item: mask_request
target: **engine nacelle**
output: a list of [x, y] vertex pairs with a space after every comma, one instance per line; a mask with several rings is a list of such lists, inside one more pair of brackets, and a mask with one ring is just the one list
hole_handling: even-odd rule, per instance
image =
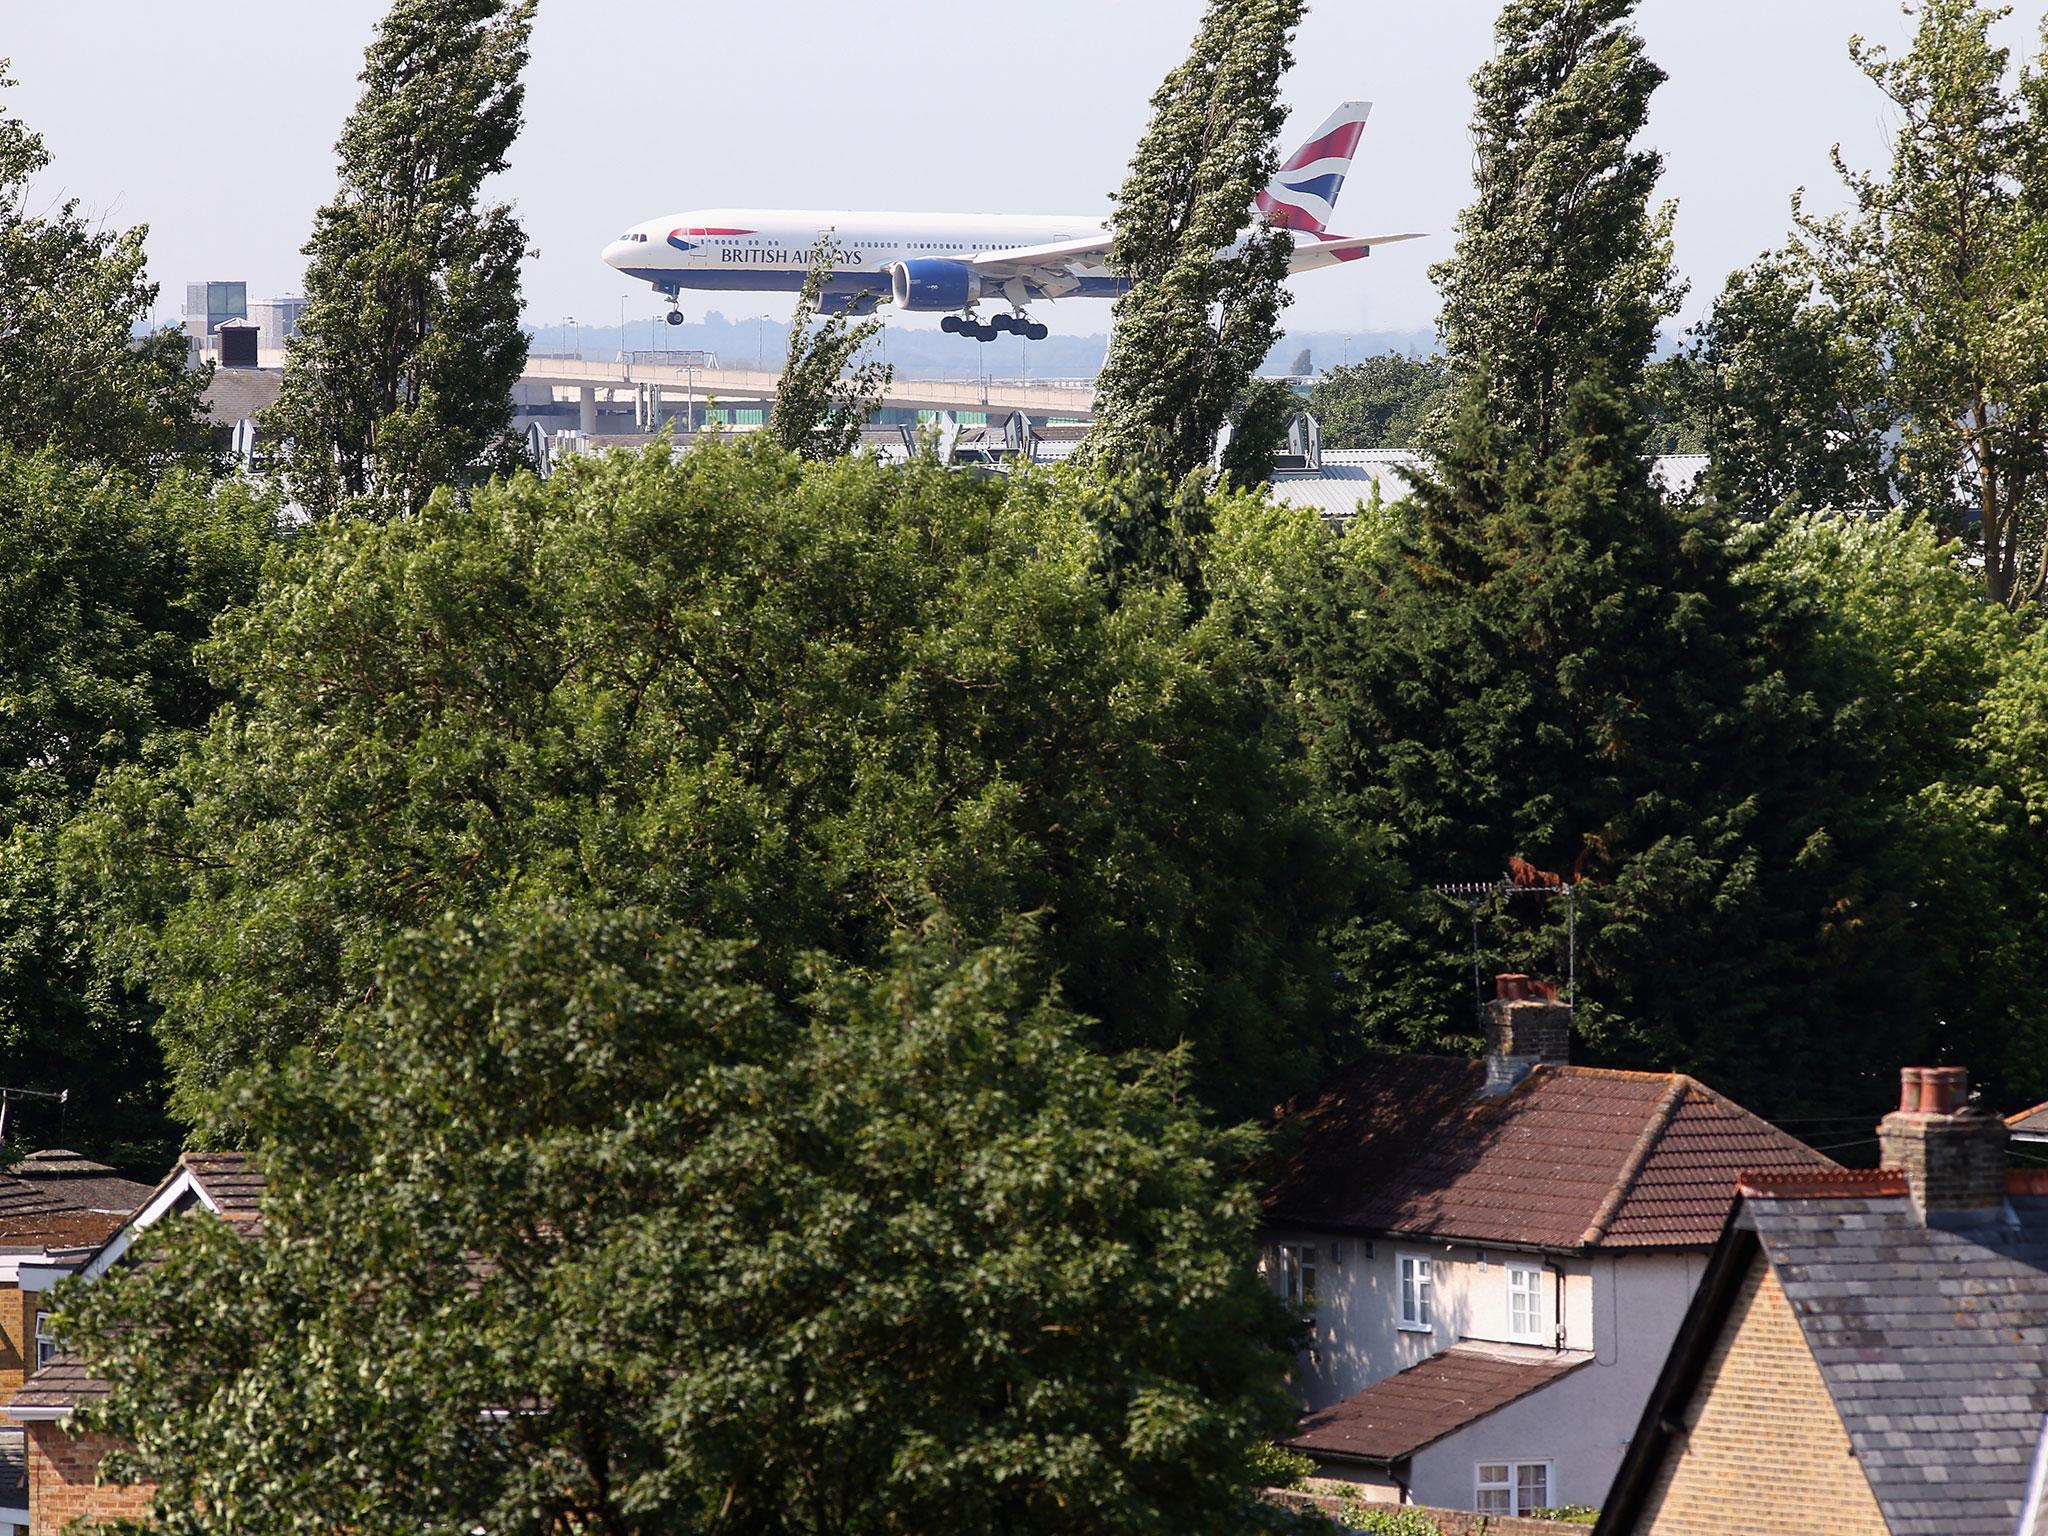
[[956, 311], [978, 301], [983, 295], [981, 276], [964, 262], [942, 259], [920, 259], [896, 263], [890, 269], [894, 301], [900, 311]]

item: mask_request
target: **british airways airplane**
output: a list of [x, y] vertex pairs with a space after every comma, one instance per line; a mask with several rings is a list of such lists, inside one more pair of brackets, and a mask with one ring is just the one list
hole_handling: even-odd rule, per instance
[[[710, 209], [678, 214], [634, 226], [604, 250], [603, 261], [626, 276], [649, 283], [675, 307], [683, 291], [795, 292], [815, 260], [829, 249], [834, 267], [820, 305], [825, 312], [868, 312], [887, 298], [906, 311], [947, 312], [941, 329], [987, 343], [1003, 332], [1043, 341], [1050, 329], [1026, 314], [1031, 302], [1071, 297], [1112, 298], [1129, 286], [1107, 266], [1113, 241], [1105, 220], [1091, 216], [949, 215], [804, 210]], [[1294, 237], [1290, 274], [1364, 258], [1376, 246], [1420, 237], [1410, 234], [1345, 238], [1327, 230], [1372, 104], [1346, 102], [1295, 152], [1256, 200], [1257, 213]], [[983, 323], [977, 309], [984, 300], [1009, 306]], [[683, 324], [681, 309], [671, 308], [669, 324]]]

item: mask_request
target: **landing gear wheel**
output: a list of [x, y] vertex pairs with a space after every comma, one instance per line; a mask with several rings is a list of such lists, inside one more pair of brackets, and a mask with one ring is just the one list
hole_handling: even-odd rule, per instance
[[968, 322], [960, 316], [954, 315], [946, 315], [941, 322], [941, 331], [950, 334], [960, 334], [966, 329]]
[[977, 340], [983, 343], [993, 342], [999, 333], [995, 324], [988, 324], [977, 327], [975, 334]]
[[685, 322], [685, 317], [681, 309], [672, 309], [666, 316], [667, 323], [671, 326], [682, 326]]
[[1042, 341], [1047, 339], [1050, 333], [1049, 328], [1045, 323], [1031, 322], [1025, 327], [1024, 334], [1029, 341]]
[[1018, 320], [1012, 316], [999, 314], [993, 317], [990, 323], [990, 327], [997, 332], [1009, 332], [1017, 329], [1019, 324]]

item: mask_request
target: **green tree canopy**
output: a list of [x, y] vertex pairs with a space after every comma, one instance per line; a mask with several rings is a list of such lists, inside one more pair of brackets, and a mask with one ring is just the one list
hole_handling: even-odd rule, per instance
[[[202, 726], [219, 699], [193, 654], [217, 614], [251, 595], [275, 525], [271, 507], [232, 485], [213, 490], [200, 478], [173, 474], [150, 492], [97, 466], [73, 466], [52, 451], [26, 457], [0, 448], [0, 914], [0, 1041], [11, 1087], [72, 1091], [63, 1127], [72, 1144], [127, 1162], [159, 1160], [171, 1138], [162, 1110], [163, 1068], [149, 1031], [150, 1009], [91, 954], [89, 894], [70, 885], [58, 856], [59, 833], [107, 770], [136, 761], [157, 736]], [[55, 1120], [35, 1130], [54, 1135]]]
[[208, 1216], [173, 1218], [145, 1240], [151, 1259], [62, 1293], [64, 1334], [117, 1383], [89, 1422], [132, 1443], [127, 1473], [158, 1481], [153, 1528], [168, 1532], [555, 1533], [758, 1532], [892, 1536], [943, 1530], [1235, 1533], [1261, 1524], [1249, 1503], [1252, 1450], [1293, 1418], [1280, 1376], [1294, 1324], [1246, 1262], [1257, 1204], [1233, 1177], [1250, 1145], [1207, 1127], [1184, 1093], [1176, 1057], [1108, 1063], [1015, 947], [964, 948], [943, 936], [901, 940], [873, 976], [818, 970], [801, 1010], [779, 1010], [732, 952], [633, 913], [603, 920], [548, 908], [486, 923], [444, 922], [404, 943], [328, 1064], [303, 1056], [246, 1091], [243, 1110], [268, 1180], [262, 1233], [246, 1239]]
[[880, 318], [857, 319], [853, 307], [841, 305], [817, 324], [821, 295], [833, 272], [832, 231], [820, 235], [820, 255], [808, 271], [791, 324], [788, 350], [769, 421], [770, 431], [786, 450], [814, 459], [834, 458], [851, 452], [859, 445], [862, 429], [878, 408], [893, 376], [893, 367], [872, 357], [860, 360], [884, 327]]
[[524, 71], [535, 0], [395, 0], [367, 52], [362, 97], [337, 144], [341, 190], [319, 213], [307, 247], [306, 308], [288, 350], [282, 395], [262, 421], [270, 462], [296, 503], [317, 517], [352, 509], [380, 515], [418, 511], [437, 487], [472, 485], [516, 460], [510, 397], [528, 354], [520, 319], [519, 265], [526, 255], [526, 239], [509, 206], [483, 202], [487, 179], [501, 171], [522, 123]]
[[1847, 328], [1840, 310], [1815, 298], [1810, 270], [1795, 256], [1767, 257], [1731, 275], [1685, 357], [1673, 361], [1680, 388], [1712, 461], [1702, 489], [1732, 510], [1758, 516], [1784, 507], [1800, 511], [1867, 511], [1890, 505], [1882, 447], [1882, 364], [1871, 347]]
[[1253, 379], [1232, 414], [1230, 436], [1221, 458], [1221, 474], [1230, 484], [1247, 488], [1268, 484], [1272, 478], [1274, 455], [1283, 447], [1294, 418], [1304, 410], [1304, 402], [1285, 381], [1277, 379]]
[[973, 932], [1043, 908], [1049, 958], [1111, 1048], [1191, 1043], [1201, 1091], [1230, 1115], [1254, 1114], [1319, 1058], [1328, 962], [1314, 933], [1345, 895], [1283, 754], [1265, 737], [1262, 697], [1244, 641], [1223, 624], [1193, 619], [1180, 588], [1112, 591], [1099, 573], [1098, 490], [1077, 477], [985, 484], [926, 463], [890, 470], [862, 456], [811, 466], [753, 439], [595, 462], [433, 503], [419, 519], [312, 530], [215, 646], [212, 665], [233, 701], [181, 759], [119, 776], [76, 843], [121, 903], [116, 948], [149, 979], [188, 1115], [227, 1070], [330, 1037], [333, 1019], [365, 992], [387, 937], [440, 915], [548, 893], [640, 904], [723, 937], [749, 939], [757, 973], [784, 990], [801, 951], [871, 958], [898, 921], [941, 906]]
[[1172, 70], [1152, 99], [1153, 116], [1116, 201], [1112, 261], [1133, 286], [1117, 300], [1110, 350], [1098, 379], [1096, 422], [1085, 447], [1090, 460], [1117, 475], [1144, 473], [1176, 481], [1208, 466], [1217, 437], [1248, 382], [1275, 344], [1292, 239], [1284, 230], [1253, 226], [1254, 202], [1277, 170], [1276, 137], [1286, 115], [1278, 96], [1304, 0], [1209, 0], [1187, 58]]
[[[1663, 159], [1635, 142], [1646, 121], [1650, 97], [1666, 76], [1647, 57], [1630, 21], [1636, 0], [1507, 0], [1496, 23], [1496, 56], [1473, 77], [1476, 197], [1460, 216], [1455, 256], [1431, 270], [1444, 299], [1440, 319], [1446, 359], [1461, 385], [1478, 385], [1507, 440], [1546, 458], [1559, 447], [1563, 409], [1574, 385], [1595, 377], [1631, 387], [1651, 354], [1660, 322], [1675, 312], [1683, 290], [1671, 272], [1671, 207], [1649, 210]], [[1436, 437], [1445, 438], [1463, 393], [1446, 400]]]
[[[150, 479], [177, 465], [205, 469], [215, 454], [202, 400], [209, 374], [187, 371], [188, 340], [178, 328], [138, 338], [158, 290], [145, 276], [145, 228], [112, 231], [84, 218], [75, 199], [46, 209], [31, 197], [29, 185], [52, 161], [44, 141], [17, 118], [0, 113], [0, 445], [28, 452], [49, 446], [75, 459], [90, 459]], [[0, 59], [0, 91], [14, 87], [5, 61]]]
[[2011, 606], [2032, 602], [2048, 585], [2048, 285], [2043, 279], [2048, 249], [2048, 84], [2037, 69], [2008, 91], [2009, 53], [1991, 42], [1989, 26], [2004, 11], [1970, 0], [1924, 0], [1911, 47], [1896, 56], [1852, 38], [1851, 54], [1896, 110], [1899, 122], [1890, 176], [1854, 172], [1836, 157], [1857, 206], [1849, 216], [1799, 218], [1805, 250], [1849, 334], [1884, 362], [1884, 420], [1897, 434], [1889, 469], [1904, 502], [1980, 550], [1986, 596]]
[[1412, 449], [1420, 446], [1425, 426], [1443, 410], [1452, 384], [1451, 370], [1441, 358], [1415, 358], [1391, 352], [1328, 370], [1314, 383], [1307, 406], [1320, 423], [1326, 449]]

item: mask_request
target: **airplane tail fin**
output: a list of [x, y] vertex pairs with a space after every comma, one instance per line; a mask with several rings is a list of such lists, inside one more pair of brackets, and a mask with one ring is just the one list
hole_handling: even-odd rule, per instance
[[1371, 102], [1343, 103], [1283, 165], [1271, 183], [1256, 199], [1257, 210], [1281, 228], [1320, 235], [1327, 228], [1371, 109]]

